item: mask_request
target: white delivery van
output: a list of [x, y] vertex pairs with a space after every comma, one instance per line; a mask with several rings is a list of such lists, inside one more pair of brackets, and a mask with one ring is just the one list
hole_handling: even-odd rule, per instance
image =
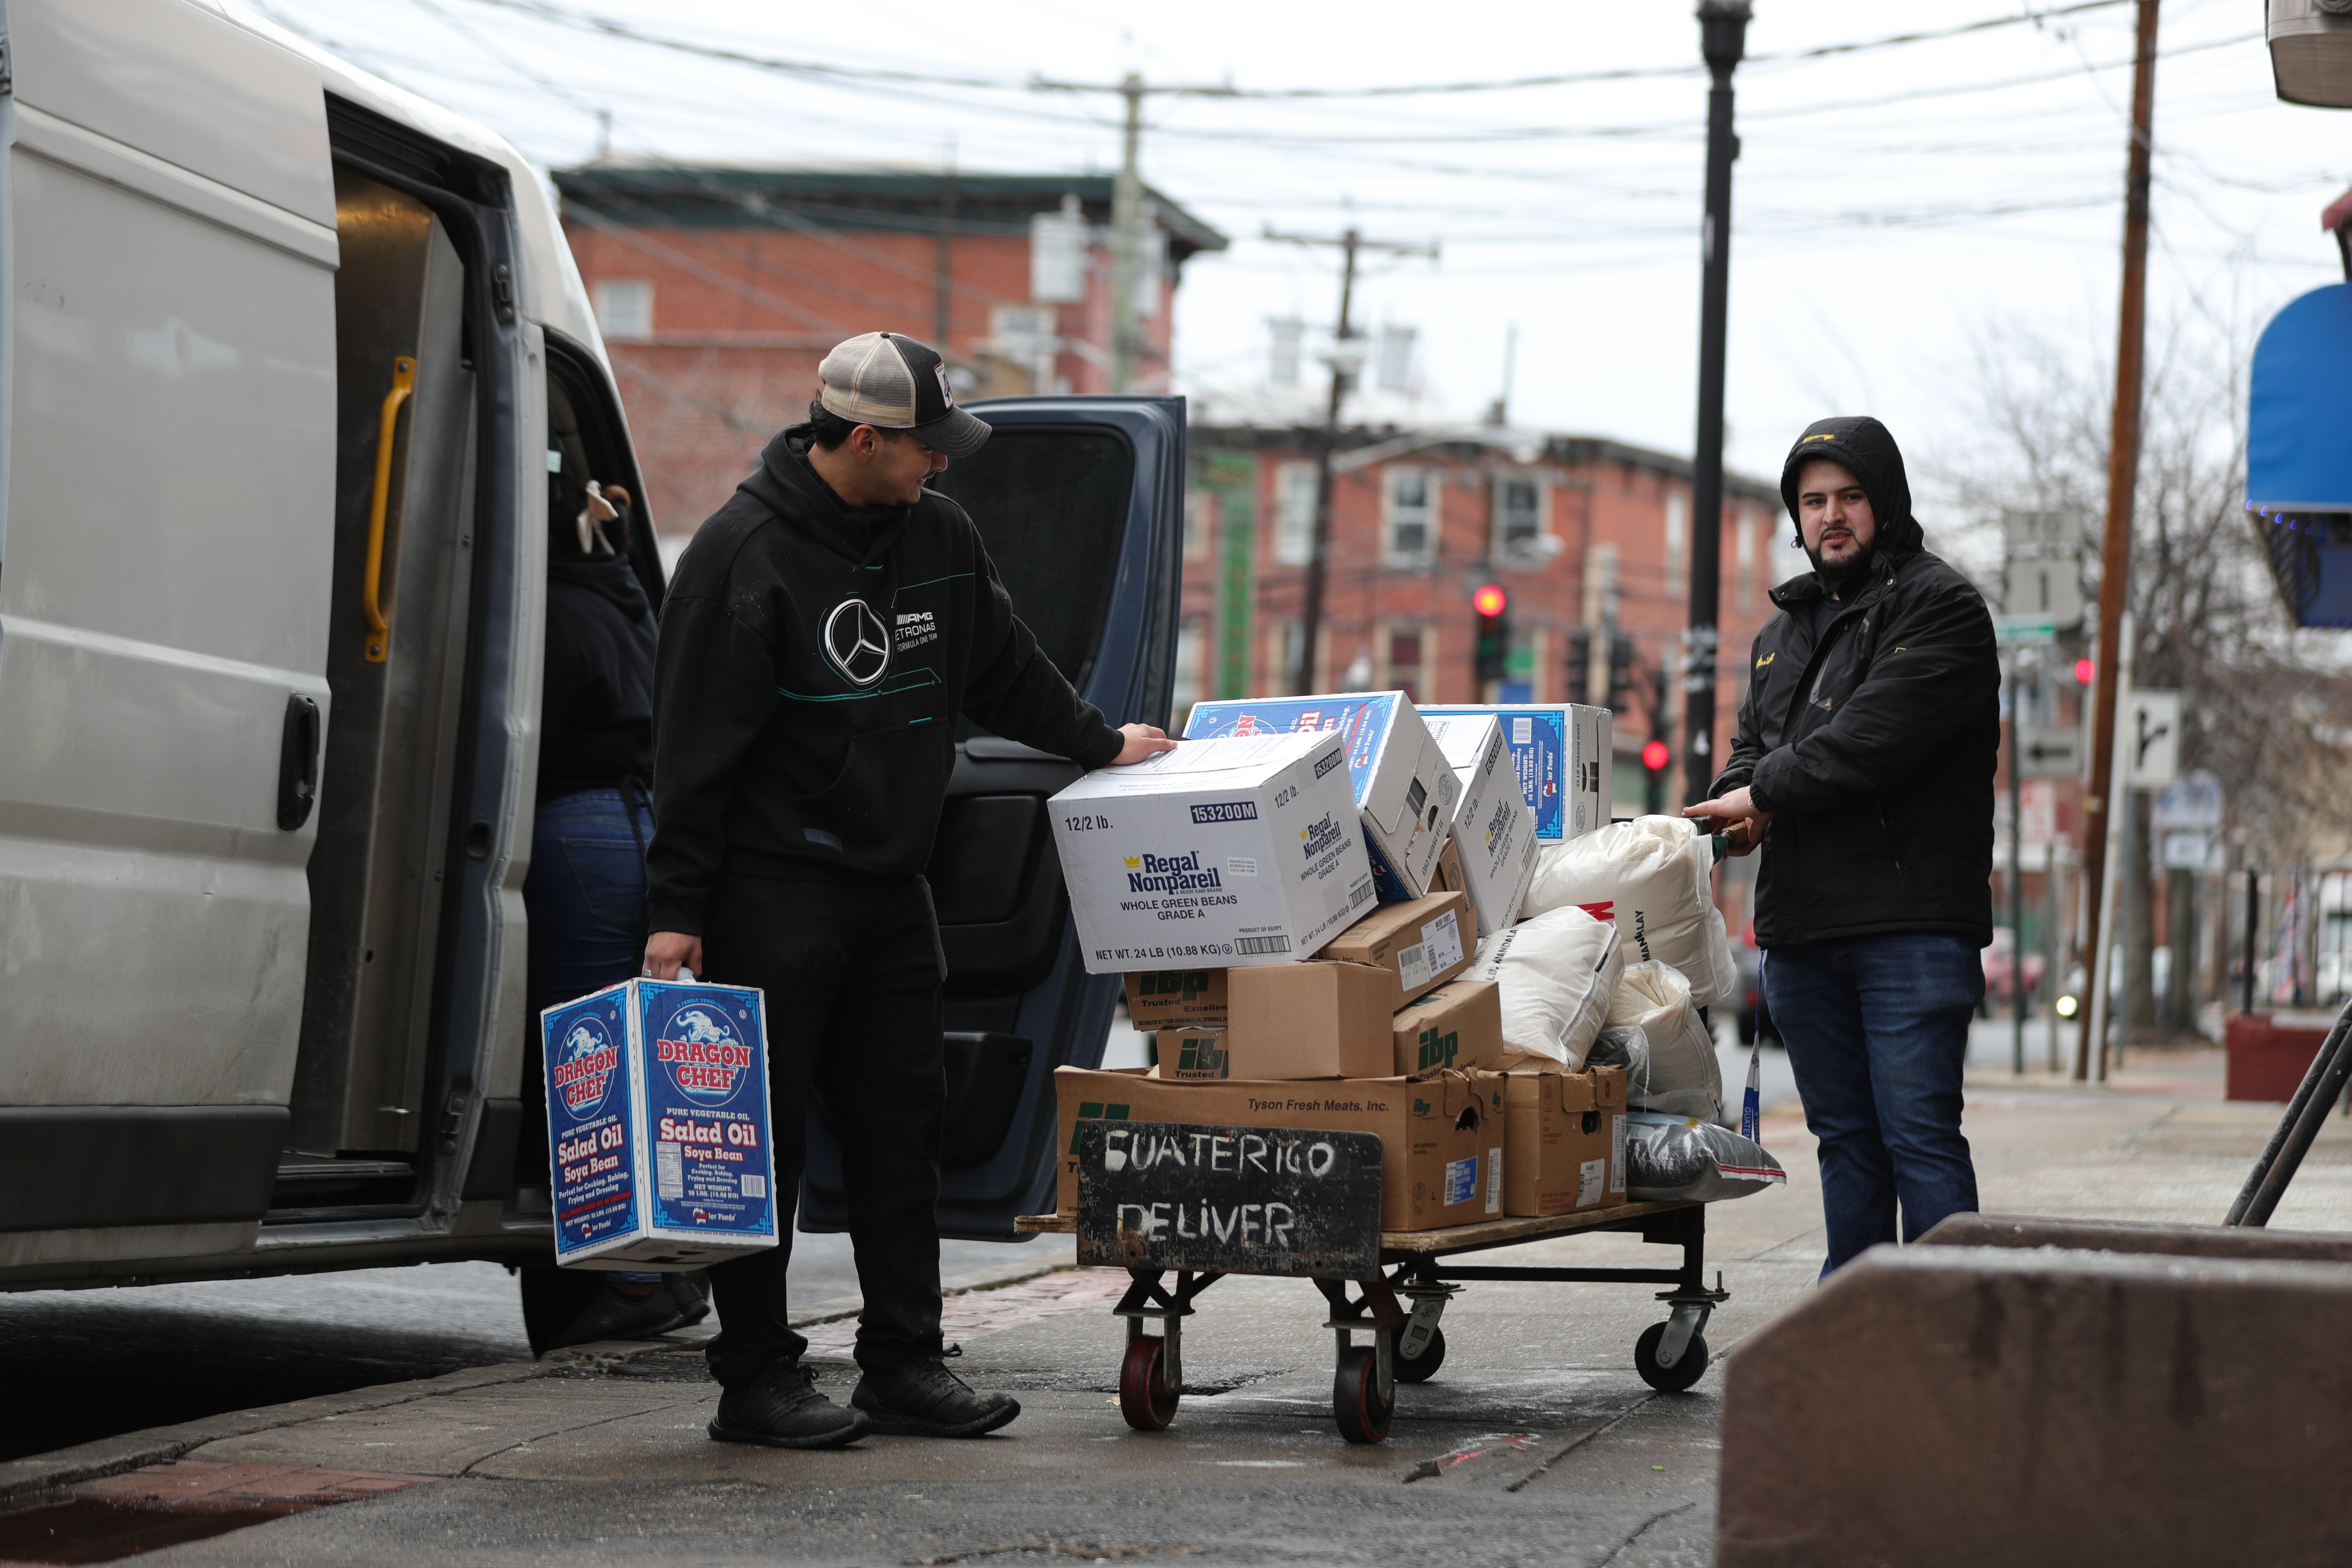
[[[550, 1260], [548, 1199], [518, 1153], [525, 1048], [523, 875], [531, 835], [549, 470], [560, 459], [645, 497], [587, 299], [541, 183], [501, 140], [232, 7], [202, 0], [6, 0], [0, 58], [0, 1289], [233, 1277], [439, 1259]], [[1097, 1060], [1118, 982], [1082, 973], [1042, 806], [1077, 770], [999, 739], [967, 735], [933, 875], [949, 952], [951, 1119], [943, 1230], [1009, 1237], [1012, 1215], [1050, 1200], [1053, 1068]], [[983, 404], [1001, 437], [949, 475], [1055, 659], [1115, 721], [1165, 718], [1175, 625], [1183, 456], [1181, 402], [1142, 397]], [[840, 1224], [830, 1142], [820, 1140], [807, 1223]], [[636, 568], [658, 604], [662, 572], [643, 526]]]

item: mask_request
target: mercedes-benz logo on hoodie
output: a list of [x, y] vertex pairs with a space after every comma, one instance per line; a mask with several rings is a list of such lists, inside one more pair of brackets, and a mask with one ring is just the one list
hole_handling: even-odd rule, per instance
[[863, 599], [854, 597], [841, 602], [829, 615], [823, 629], [824, 657], [856, 687], [869, 687], [880, 680], [887, 670], [890, 656], [890, 638], [882, 619]]

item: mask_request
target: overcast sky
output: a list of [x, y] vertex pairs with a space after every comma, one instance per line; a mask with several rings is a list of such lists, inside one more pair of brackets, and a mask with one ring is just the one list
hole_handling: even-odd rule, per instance
[[[546, 167], [591, 158], [607, 109], [614, 153], [685, 160], [956, 164], [968, 171], [1111, 171], [1118, 160], [1116, 98], [1027, 89], [1034, 76], [1108, 84], [1129, 69], [1166, 85], [1339, 89], [1330, 98], [1157, 97], [1142, 156], [1148, 181], [1234, 237], [1232, 249], [1188, 267], [1178, 310], [1178, 373], [1184, 386], [1214, 398], [1263, 385], [1268, 317], [1328, 323], [1336, 303], [1335, 256], [1259, 238], [1266, 226], [1441, 244], [1440, 259], [1381, 261], [1359, 292], [1361, 320], [1420, 329], [1425, 417], [1472, 416], [1501, 390], [1507, 332], [1518, 330], [1513, 424], [1688, 450], [1693, 437], [1706, 88], [1692, 5], [1668, 0], [1494, 0], [1474, 6], [1048, 0], [781, 6], [740, 0], [261, 0], [257, 8], [370, 69], [487, 122]], [[1963, 35], [1801, 59], [1801, 51], [2023, 15], [2023, 0], [1758, 0], [1739, 87], [1728, 405], [1731, 462], [1769, 477], [1802, 426], [1825, 413], [1876, 412], [1917, 456], [1966, 442], [1965, 398], [1979, 353], [2026, 330], [2055, 335], [2103, 361], [2113, 350], [2134, 7], [2122, 3]], [[2342, 276], [2317, 212], [2352, 176], [2352, 120], [2275, 100], [2257, 0], [2168, 0], [2159, 47], [2151, 321], [2214, 336], [2248, 331], [2292, 297]], [[812, 75], [713, 59], [596, 30], [598, 17], [667, 39], [858, 73], [903, 72], [1002, 86]], [[1516, 89], [1363, 96], [1360, 89], [1608, 72], [1637, 75]]]

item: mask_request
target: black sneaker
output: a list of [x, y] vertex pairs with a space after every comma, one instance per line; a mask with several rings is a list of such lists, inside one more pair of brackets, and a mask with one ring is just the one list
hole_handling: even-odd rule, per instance
[[871, 1417], [874, 1431], [885, 1435], [952, 1437], [975, 1436], [1003, 1426], [1020, 1415], [1019, 1402], [1006, 1394], [977, 1393], [946, 1367], [942, 1356], [918, 1359], [888, 1373], [864, 1372], [851, 1397], [851, 1406]]
[[693, 1326], [706, 1320], [710, 1312], [707, 1270], [698, 1270], [689, 1273], [666, 1276], [666, 1287], [675, 1300], [681, 1315], [680, 1326]]
[[649, 1339], [670, 1331], [691, 1321], [667, 1284], [656, 1284], [645, 1296], [632, 1300], [605, 1280], [579, 1313], [560, 1332], [551, 1336], [544, 1349], [551, 1350], [604, 1341]]
[[750, 1384], [724, 1391], [708, 1431], [712, 1439], [788, 1448], [819, 1448], [839, 1447], [856, 1441], [871, 1429], [871, 1423], [860, 1410], [842, 1408], [813, 1387], [813, 1370], [795, 1362], [774, 1364]]

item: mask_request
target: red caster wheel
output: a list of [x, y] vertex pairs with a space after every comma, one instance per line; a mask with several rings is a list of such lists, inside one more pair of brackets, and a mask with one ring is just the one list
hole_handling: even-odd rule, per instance
[[1370, 1445], [1385, 1440], [1393, 1409], [1392, 1402], [1381, 1398], [1378, 1386], [1376, 1350], [1370, 1346], [1355, 1346], [1340, 1351], [1334, 1384], [1333, 1414], [1341, 1435], [1350, 1444]]
[[1140, 1431], [1163, 1431], [1170, 1426], [1178, 1405], [1179, 1392], [1170, 1386], [1165, 1376], [1164, 1341], [1159, 1336], [1140, 1335], [1129, 1342], [1122, 1363], [1119, 1382], [1119, 1400], [1122, 1415], [1131, 1428]]

